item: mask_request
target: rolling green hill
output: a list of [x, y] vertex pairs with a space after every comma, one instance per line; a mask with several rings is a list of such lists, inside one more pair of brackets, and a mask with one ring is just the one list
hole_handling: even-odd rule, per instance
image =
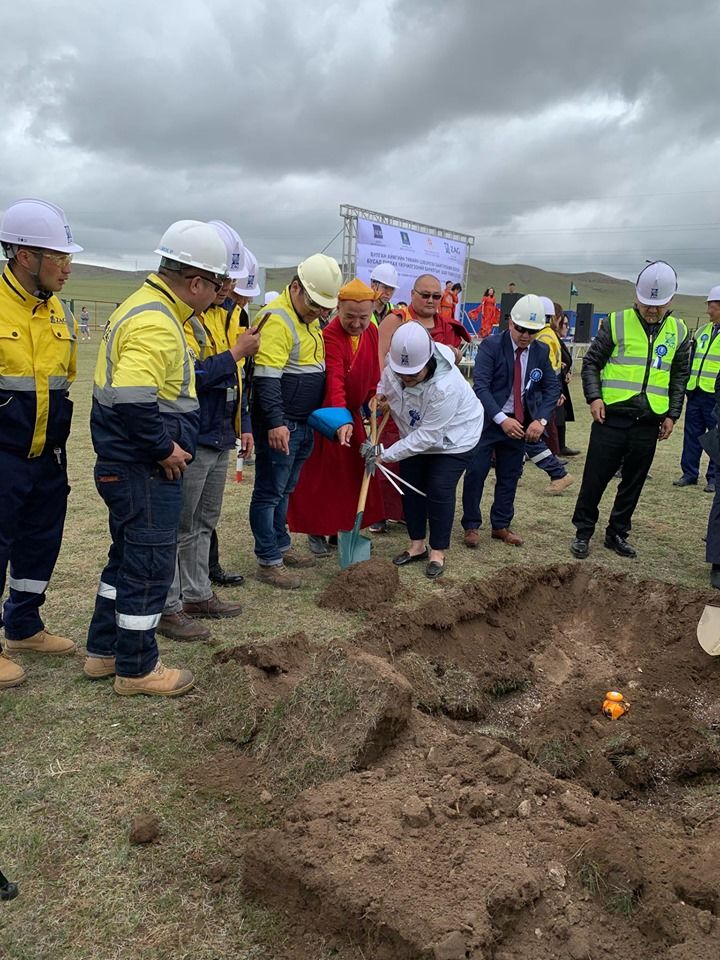
[[[479, 300], [486, 287], [493, 286], [499, 298], [509, 282], [514, 281], [519, 292], [532, 292], [547, 296], [567, 308], [570, 283], [574, 282], [580, 295], [573, 299], [573, 309], [577, 302], [592, 302], [596, 312], [605, 312], [633, 303], [633, 283], [598, 273], [570, 274], [551, 272], [523, 264], [497, 265], [471, 259], [468, 280], [467, 301]], [[145, 272], [123, 271], [77, 263], [73, 267], [73, 272], [63, 295], [73, 301], [77, 312], [86, 301], [95, 323], [103, 323], [115, 305], [133, 291], [146, 276]], [[686, 318], [693, 329], [705, 316], [705, 301], [703, 297], [679, 294], [675, 299], [676, 313]], [[294, 272], [293, 268], [268, 268], [266, 283], [267, 289], [281, 290], [290, 280]]]

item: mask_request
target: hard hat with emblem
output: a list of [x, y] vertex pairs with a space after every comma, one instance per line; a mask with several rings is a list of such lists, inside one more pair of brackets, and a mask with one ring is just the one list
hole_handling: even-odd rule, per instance
[[707, 302], [711, 302], [715, 301], [720, 302], [720, 285], [715, 285], [710, 291], [707, 298]]
[[527, 294], [520, 298], [511, 309], [510, 317], [513, 323], [528, 330], [542, 330], [545, 326], [545, 306], [541, 298], [533, 294]]
[[342, 284], [342, 276], [340, 268], [336, 260], [324, 254], [319, 253], [310, 256], [298, 265], [297, 274], [310, 299], [323, 308], [329, 309], [337, 307], [338, 293]]
[[434, 343], [425, 327], [415, 321], [410, 321], [402, 324], [395, 332], [391, 340], [388, 362], [389, 366], [395, 373], [411, 375], [418, 373], [428, 362], [434, 353]]
[[161, 265], [176, 270], [184, 266], [196, 267], [220, 277], [226, 276], [227, 260], [225, 245], [215, 228], [207, 223], [194, 220], [180, 220], [170, 225], [162, 236], [158, 247], [154, 252], [162, 257]]
[[371, 273], [370, 278], [371, 282], [375, 281], [394, 289], [398, 287], [398, 275], [394, 265], [387, 263], [381, 263], [375, 267]]
[[244, 244], [239, 234], [226, 222], [219, 220], [212, 220], [208, 222], [216, 231], [225, 245], [227, 261], [227, 273], [230, 278], [237, 280], [244, 276]]
[[258, 269], [258, 263], [256, 258], [249, 248], [245, 247], [244, 258], [245, 278], [234, 286], [234, 293], [242, 296], [252, 298], [256, 297], [260, 292], [257, 275]]
[[639, 274], [636, 283], [636, 300], [643, 305], [666, 305], [673, 297], [677, 290], [678, 284], [677, 275], [673, 267], [665, 261], [655, 261], [646, 266]]
[[81, 252], [83, 248], [74, 242], [71, 230], [64, 212], [59, 206], [36, 198], [25, 198], [14, 201], [6, 210], [0, 224], [0, 242], [7, 247], [35, 247], [70, 254]]

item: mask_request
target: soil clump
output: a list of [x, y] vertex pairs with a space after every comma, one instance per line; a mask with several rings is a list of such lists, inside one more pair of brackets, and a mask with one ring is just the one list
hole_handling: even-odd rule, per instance
[[393, 600], [399, 588], [400, 582], [398, 568], [389, 561], [378, 558], [372, 559], [355, 564], [342, 571], [327, 585], [318, 598], [318, 605], [322, 608], [349, 611], [373, 610], [380, 604]]

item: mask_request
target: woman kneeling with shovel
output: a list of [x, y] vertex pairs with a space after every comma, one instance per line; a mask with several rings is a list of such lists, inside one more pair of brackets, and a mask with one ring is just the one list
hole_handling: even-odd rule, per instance
[[[384, 450], [381, 445], [367, 449], [366, 460], [371, 470], [374, 464], [399, 462], [401, 479], [412, 485], [405, 492], [405, 513], [410, 541], [408, 549], [394, 558], [393, 562], [399, 566], [427, 559], [426, 575], [434, 580], [443, 574], [445, 553], [449, 546], [456, 501], [456, 489], [461, 476], [472, 460], [482, 432], [484, 415], [482, 405], [455, 364], [454, 352], [443, 344], [433, 342], [425, 328], [415, 321], [403, 324], [393, 335], [387, 361], [378, 388], [378, 399], [386, 402], [402, 438]], [[429, 524], [429, 553], [425, 543]]]

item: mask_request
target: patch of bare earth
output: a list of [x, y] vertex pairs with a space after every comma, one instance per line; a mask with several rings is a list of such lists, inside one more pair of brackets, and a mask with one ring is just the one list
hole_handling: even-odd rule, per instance
[[[585, 960], [612, 955], [657, 960], [715, 960], [719, 955], [720, 839], [720, 666], [695, 643], [695, 625], [708, 595], [657, 582], [636, 582], [589, 565], [561, 565], [550, 568], [515, 568], [403, 613], [384, 607], [352, 643], [320, 647], [303, 635], [222, 654], [227, 666], [241, 669], [251, 728], [194, 776], [199, 784], [216, 782], [273, 807], [267, 824], [244, 837], [242, 879], [251, 895], [285, 913], [290, 929], [309, 931], [368, 960]], [[599, 709], [609, 689], [622, 690], [632, 707], [620, 721], [606, 720]], [[301, 944], [288, 957], [308, 956]]]

